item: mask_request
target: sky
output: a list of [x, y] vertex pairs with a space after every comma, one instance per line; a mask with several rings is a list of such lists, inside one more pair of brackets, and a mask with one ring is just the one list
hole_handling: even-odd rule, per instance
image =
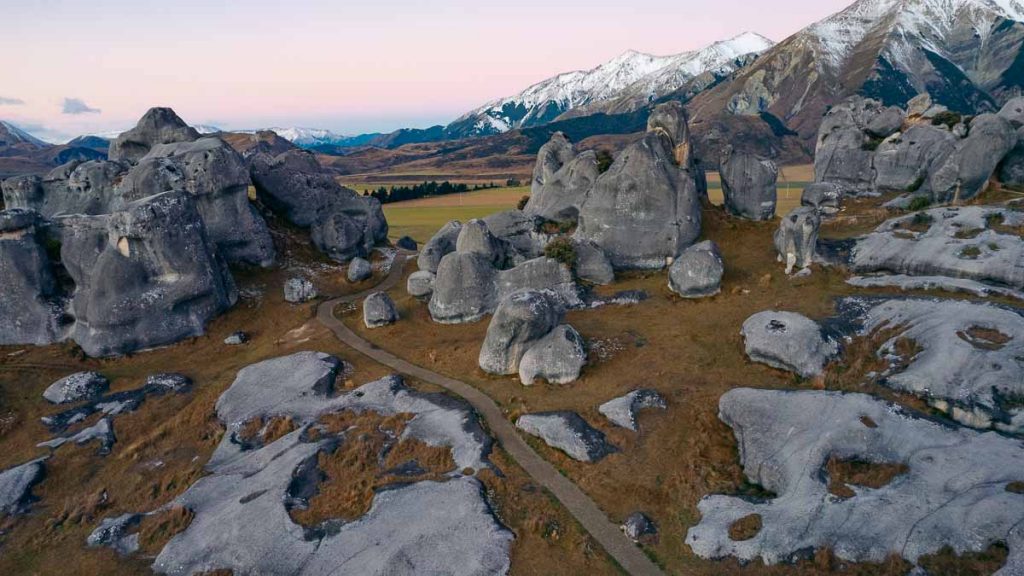
[[849, 4], [852, 0], [604, 0], [431, 0], [0, 0], [3, 30], [0, 34], [0, 119], [10, 121], [45, 139], [57, 141], [77, 135], [127, 129], [151, 106], [171, 106], [190, 124], [207, 124], [229, 129], [287, 126], [319, 127], [350, 134], [443, 124], [488, 101], [519, 92], [527, 86], [561, 72], [591, 68], [629, 49], [661, 55], [688, 51], [751, 30], [778, 41]]

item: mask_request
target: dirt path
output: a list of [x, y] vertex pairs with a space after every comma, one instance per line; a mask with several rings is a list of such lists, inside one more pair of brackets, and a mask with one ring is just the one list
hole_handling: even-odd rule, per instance
[[318, 306], [317, 319], [335, 334], [338, 339], [366, 356], [404, 375], [445, 388], [470, 403], [485, 421], [491, 432], [505, 450], [532, 479], [552, 493], [584, 528], [626, 572], [633, 575], [662, 575], [661, 570], [608, 519], [604, 512], [579, 488], [533, 450], [522, 438], [490, 397], [464, 382], [447, 377], [406, 361], [373, 345], [353, 332], [334, 316], [334, 309], [341, 304], [359, 302], [373, 292], [386, 291], [396, 286], [403, 276], [404, 265], [411, 256], [404, 254], [397, 256], [387, 277], [375, 287], [360, 293], [330, 300]]

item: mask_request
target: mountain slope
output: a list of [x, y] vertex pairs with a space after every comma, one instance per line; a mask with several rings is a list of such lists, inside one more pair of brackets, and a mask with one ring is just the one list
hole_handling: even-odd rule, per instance
[[696, 96], [690, 107], [704, 149], [713, 157], [715, 148], [752, 130], [767, 115], [780, 121], [788, 129], [798, 133], [806, 154], [814, 152], [812, 146], [820, 120], [828, 107], [857, 92], [890, 104], [903, 105], [917, 94], [926, 91], [937, 101], [961, 112], [974, 113], [994, 109], [1024, 88], [1024, 59], [1021, 48], [1024, 43], [1024, 4], [1016, 0], [861, 0], [843, 11], [810, 26], [764, 53], [755, 63], [739, 72], [734, 80]]
[[49, 144], [8, 122], [0, 120], [0, 153], [3, 153], [4, 149], [28, 151], [49, 147]]
[[[448, 126], [445, 131], [450, 137], [455, 138], [501, 133], [516, 128], [524, 128], [546, 124], [577, 108], [623, 99], [634, 103], [634, 107], [620, 106], [615, 112], [631, 112], [653, 100], [678, 89], [691, 80], [706, 73], [728, 74], [740, 67], [742, 56], [761, 52], [772, 46], [771, 41], [759, 35], [747, 33], [725, 41], [716, 43], [701, 50], [670, 56], [656, 56], [630, 51], [592, 70], [564, 73], [534, 85], [516, 95], [493, 101], [461, 117]], [[591, 112], [611, 112], [594, 107]]]

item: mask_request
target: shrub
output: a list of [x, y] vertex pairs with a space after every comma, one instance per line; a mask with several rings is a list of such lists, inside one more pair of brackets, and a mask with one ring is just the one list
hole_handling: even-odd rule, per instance
[[524, 210], [531, 198], [529, 195], [524, 195], [519, 201], [517, 205], [517, 209], [521, 211]]
[[601, 174], [605, 173], [611, 166], [614, 161], [612, 154], [608, 151], [603, 149], [596, 152], [598, 169]]
[[[927, 178], [923, 175], [921, 175], [912, 183], [908, 190], [910, 193], [916, 192], [921, 189], [925, 182]], [[921, 200], [927, 200], [923, 197], [919, 197]], [[915, 201], [917, 200], [915, 197]]]
[[875, 151], [885, 139], [879, 138], [871, 137], [862, 144], [862, 150], [867, 151]]
[[909, 210], [916, 212], [927, 209], [931, 206], [931, 202], [929, 198], [922, 196], [917, 196], [911, 200], [909, 206]]
[[951, 111], [945, 111], [937, 114], [933, 117], [932, 122], [933, 125], [938, 126], [943, 125], [950, 129], [951, 129], [963, 120], [963, 116], [959, 113]]
[[544, 250], [544, 255], [561, 263], [573, 270], [575, 266], [577, 257], [575, 249], [571, 241], [567, 238], [558, 238], [549, 243]]

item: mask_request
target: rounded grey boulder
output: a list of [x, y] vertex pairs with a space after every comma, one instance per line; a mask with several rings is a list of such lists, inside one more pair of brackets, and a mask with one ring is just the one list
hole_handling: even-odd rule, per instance
[[593, 242], [574, 239], [573, 246], [576, 256], [574, 271], [579, 279], [597, 285], [607, 285], [613, 283], [615, 279], [614, 269], [605, 252]]
[[417, 262], [419, 270], [436, 273], [442, 259], [448, 254], [455, 251], [457, 241], [463, 226], [458, 220], [449, 222], [438, 231], [423, 247], [418, 257]]
[[582, 336], [570, 325], [559, 325], [549, 333], [532, 344], [522, 357], [519, 364], [519, 376], [523, 385], [533, 385], [539, 378], [551, 384], [568, 384], [579, 379], [581, 372], [587, 361], [587, 352]]
[[523, 210], [524, 213], [553, 221], [576, 220], [581, 206], [599, 175], [596, 152], [590, 151], [577, 155], [574, 148], [563, 133], [556, 132], [548, 143], [541, 147], [535, 167], [530, 199]]
[[546, 292], [530, 290], [524, 290], [510, 295], [501, 302], [490, 322], [479, 356], [478, 363], [481, 369], [491, 374], [500, 375], [509, 375], [519, 373], [520, 362], [531, 347], [555, 328], [561, 320], [563, 312], [559, 304]]
[[399, 317], [396, 307], [389, 295], [383, 292], [377, 292], [367, 297], [363, 303], [363, 309], [364, 323], [367, 328], [377, 328], [396, 323]]
[[313, 283], [306, 279], [302, 278], [292, 278], [287, 280], [284, 286], [284, 297], [287, 302], [292, 303], [303, 303], [316, 298], [318, 293]]
[[717, 245], [712, 241], [708, 240], [687, 248], [673, 263], [669, 271], [669, 288], [675, 293], [685, 298], [701, 298], [713, 296], [719, 293], [721, 289], [721, 281], [724, 274], [724, 263]]
[[65, 377], [53, 383], [44, 391], [43, 396], [46, 400], [54, 404], [66, 404], [95, 399], [103, 395], [109, 388], [109, 382], [107, 378], [96, 372], [79, 372]]
[[445, 256], [439, 265], [428, 309], [434, 322], [449, 324], [475, 322], [493, 311], [497, 301], [497, 276], [498, 272], [486, 258], [477, 254], [452, 252]]
[[993, 114], [983, 114], [973, 119], [968, 136], [959, 142], [955, 151], [947, 156], [943, 162], [937, 163], [929, 178], [928, 184], [934, 202], [946, 202], [968, 200], [973, 198], [984, 191], [1000, 163], [1017, 144], [1017, 135], [1009, 121]]
[[638, 543], [644, 540], [656, 538], [658, 531], [655, 523], [646, 515], [639, 511], [633, 513], [625, 520], [621, 526], [623, 533], [631, 540]]
[[930, 124], [915, 124], [903, 133], [885, 140], [878, 147], [874, 155], [875, 187], [879, 192], [903, 192], [926, 193], [928, 188], [928, 176], [936, 165], [953, 152], [957, 146], [957, 137], [947, 131]]
[[482, 220], [472, 220], [462, 227], [456, 242], [456, 252], [463, 254], [473, 254], [481, 257], [499, 269], [507, 268], [511, 263], [511, 248], [505, 241], [494, 236]]
[[746, 353], [753, 361], [795, 373], [805, 378], [810, 378], [821, 374], [828, 362], [838, 354], [839, 348], [837, 343], [824, 335], [820, 326], [812, 320], [799, 314], [788, 312], [765, 311], [754, 315], [744, 323], [741, 333], [744, 337]]
[[721, 184], [724, 196], [724, 206], [729, 214], [752, 220], [770, 220], [774, 218], [777, 200], [777, 186], [778, 168], [773, 161], [750, 154], [727, 149], [720, 163]]
[[347, 273], [347, 278], [350, 283], [356, 283], [364, 281], [368, 279], [372, 276], [372, 267], [369, 261], [362, 258], [356, 257], [349, 262]]
[[420, 300], [424, 300], [429, 301], [434, 291], [436, 275], [430, 272], [422, 270], [418, 270], [410, 275], [407, 281], [407, 290], [408, 294]]

